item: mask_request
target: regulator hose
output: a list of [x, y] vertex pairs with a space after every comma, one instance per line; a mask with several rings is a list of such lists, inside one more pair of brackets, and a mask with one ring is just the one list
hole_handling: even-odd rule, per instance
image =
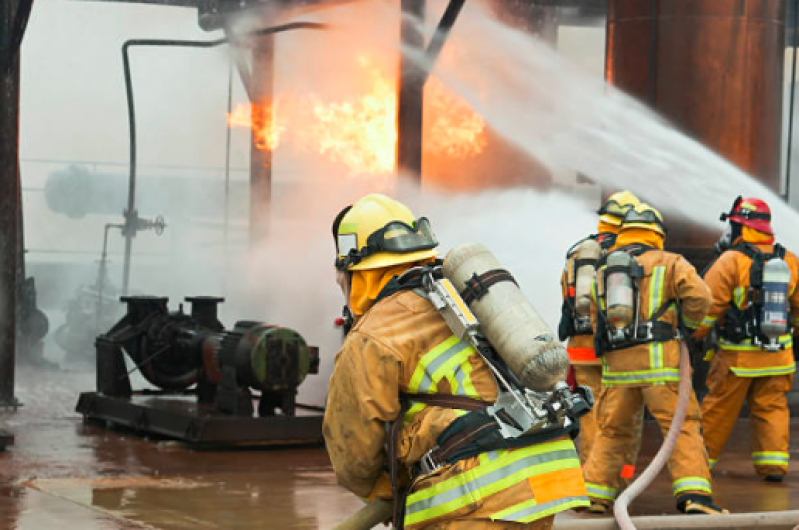
[[637, 530], [628, 513], [628, 508], [631, 502], [650, 485], [667, 462], [674, 449], [682, 428], [687, 412], [691, 389], [691, 383], [690, 360], [687, 347], [684, 341], [680, 341], [679, 385], [678, 397], [671, 425], [662, 445], [652, 461], [638, 478], [617, 498], [614, 507], [614, 516], [621, 530]]

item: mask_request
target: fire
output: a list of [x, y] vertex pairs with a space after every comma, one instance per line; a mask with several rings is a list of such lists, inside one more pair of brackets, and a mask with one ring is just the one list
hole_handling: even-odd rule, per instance
[[[293, 98], [289, 105], [285, 96], [280, 106], [275, 102], [267, 113], [262, 106], [241, 104], [228, 117], [228, 126], [251, 128], [255, 133], [256, 145], [259, 149], [274, 150], [284, 139], [304, 151], [316, 152], [346, 166], [352, 175], [377, 174], [388, 174], [394, 171], [396, 158], [397, 130], [397, 80], [359, 57], [359, 65], [367, 73], [368, 89], [365, 94], [345, 101], [328, 101], [313, 93]], [[425, 107], [426, 117], [423, 135], [425, 151], [457, 158], [468, 158], [480, 154], [486, 146], [485, 123], [481, 116], [446, 90], [443, 84], [431, 78], [425, 91]]]
[[228, 117], [228, 127], [239, 127], [247, 128], [253, 131], [255, 145], [258, 149], [272, 151], [279, 145], [281, 136], [285, 129], [285, 125], [278, 121], [277, 109], [279, 104], [275, 100], [269, 109], [265, 105], [245, 104], [239, 104]]

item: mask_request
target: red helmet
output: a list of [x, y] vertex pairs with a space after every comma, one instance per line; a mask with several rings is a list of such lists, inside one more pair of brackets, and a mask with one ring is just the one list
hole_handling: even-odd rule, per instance
[[740, 195], [735, 201], [729, 213], [723, 213], [719, 219], [723, 221], [728, 220], [754, 229], [767, 234], [773, 235], [771, 224], [771, 212], [769, 206], [762, 200], [755, 198], [743, 198]]

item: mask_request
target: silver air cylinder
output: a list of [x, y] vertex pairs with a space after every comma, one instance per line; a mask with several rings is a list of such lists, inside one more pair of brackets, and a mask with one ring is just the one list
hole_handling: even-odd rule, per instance
[[[479, 321], [483, 333], [522, 384], [532, 390], [541, 391], [551, 390], [556, 383], [565, 380], [569, 365], [568, 355], [563, 347], [554, 337], [551, 331], [515, 283], [503, 280], [491, 286], [483, 296], [473, 301], [468, 305]], [[480, 244], [465, 244], [453, 249], [447, 254], [443, 266], [444, 274], [461, 294], [466, 288], [467, 282], [474, 277], [503, 267], [486, 247]]]
[[772, 344], [778, 344], [780, 337], [788, 332], [788, 302], [788, 298], [791, 276], [791, 271], [787, 263], [779, 258], [772, 258], [763, 265], [763, 303], [760, 324], [760, 330], [762, 334], [769, 338]]
[[601, 245], [594, 239], [587, 239], [578, 246], [577, 251], [576, 259], [584, 264], [578, 267], [576, 272], [575, 301], [575, 311], [578, 317], [590, 317], [591, 295], [591, 286], [595, 277], [595, 265], [602, 253]]

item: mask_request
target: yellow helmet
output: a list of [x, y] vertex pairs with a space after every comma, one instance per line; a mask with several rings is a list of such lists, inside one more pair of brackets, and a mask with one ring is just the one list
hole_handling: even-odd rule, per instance
[[641, 203], [638, 198], [628, 190], [624, 190], [613, 194], [607, 199], [601, 208], [597, 212], [600, 216], [600, 221], [615, 226], [620, 226], [625, 215], [630, 209], [637, 206]]
[[409, 263], [437, 256], [434, 250], [438, 243], [430, 227], [429, 221], [424, 217], [417, 219], [405, 205], [384, 195], [372, 194], [363, 197], [340, 212], [333, 224], [333, 233], [337, 249], [336, 269], [349, 271], [378, 269], [404, 263]]
[[660, 213], [653, 207], [645, 203], [642, 203], [631, 209], [625, 215], [621, 227], [621, 231], [631, 228], [640, 228], [656, 232], [665, 237], [667, 231]]

